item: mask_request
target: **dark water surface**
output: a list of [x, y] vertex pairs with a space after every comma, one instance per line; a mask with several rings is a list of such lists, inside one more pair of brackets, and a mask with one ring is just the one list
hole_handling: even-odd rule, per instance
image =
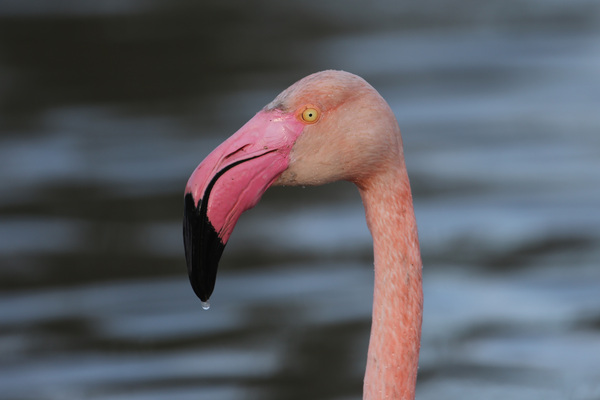
[[369, 332], [372, 295], [372, 249], [360, 199], [352, 185], [340, 183], [318, 188], [273, 188], [257, 207], [242, 217], [226, 249], [210, 311], [203, 311], [188, 284], [181, 236], [182, 195], [187, 178], [202, 158], [289, 84], [311, 72], [333, 67], [362, 75], [386, 97], [400, 121], [414, 196], [424, 261], [425, 316], [417, 399], [600, 399], [600, 4], [595, 1], [503, 1], [341, 2], [205, 2], [135, 0], [94, 2], [0, 2], [0, 399], [360, 399]]

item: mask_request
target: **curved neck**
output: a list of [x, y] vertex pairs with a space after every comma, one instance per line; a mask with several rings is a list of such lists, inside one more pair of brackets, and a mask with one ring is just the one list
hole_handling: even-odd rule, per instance
[[360, 191], [366, 213], [367, 223], [373, 237], [375, 273], [373, 316], [364, 386], [364, 400], [387, 399], [393, 400], [404, 399], [414, 399], [419, 355], [422, 315], [423, 296], [422, 291], [422, 268], [416, 223], [409, 180], [402, 160], [401, 164], [387, 170], [369, 180], [366, 184], [360, 186]]

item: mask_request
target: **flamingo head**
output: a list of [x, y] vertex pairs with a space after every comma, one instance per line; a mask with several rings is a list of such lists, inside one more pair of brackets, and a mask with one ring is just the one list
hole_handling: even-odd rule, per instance
[[343, 71], [324, 71], [307, 76], [289, 87], [205, 158], [188, 179], [185, 191], [183, 232], [186, 259], [190, 281], [196, 295], [203, 301], [207, 301], [213, 292], [220, 257], [238, 219], [244, 211], [255, 206], [270, 185], [316, 185], [341, 180], [352, 181], [360, 187], [366, 185], [370, 177], [385, 168], [389, 161], [402, 156], [402, 146], [397, 122], [387, 103], [371, 86], [358, 76]]

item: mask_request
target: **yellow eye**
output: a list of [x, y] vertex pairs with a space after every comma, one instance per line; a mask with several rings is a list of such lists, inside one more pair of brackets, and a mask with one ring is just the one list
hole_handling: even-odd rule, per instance
[[309, 123], [316, 123], [319, 117], [319, 113], [317, 109], [310, 107], [308, 107], [302, 112], [301, 117], [304, 122]]

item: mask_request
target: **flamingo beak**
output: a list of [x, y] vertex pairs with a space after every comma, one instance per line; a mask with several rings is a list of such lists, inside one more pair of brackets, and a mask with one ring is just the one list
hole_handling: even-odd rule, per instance
[[263, 194], [289, 165], [290, 150], [305, 126], [292, 114], [288, 114], [278, 110], [263, 110], [257, 114], [232, 136], [210, 153], [195, 170], [187, 182], [184, 199], [184, 210], [183, 233], [186, 259], [189, 277], [193, 290], [203, 302], [207, 301], [213, 292], [220, 258], [237, 221], [243, 212], [255, 206]]

